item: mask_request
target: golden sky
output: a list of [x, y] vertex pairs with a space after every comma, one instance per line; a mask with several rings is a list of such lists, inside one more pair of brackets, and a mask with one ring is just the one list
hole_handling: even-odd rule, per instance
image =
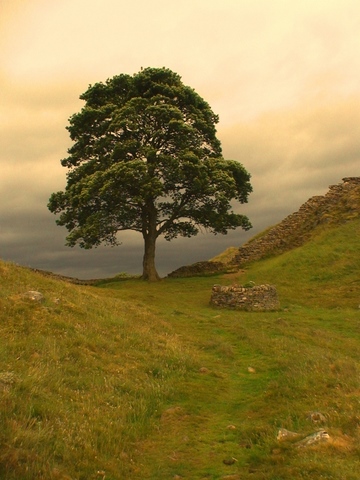
[[[78, 111], [83, 103], [77, 98], [89, 85], [121, 73], [135, 74], [142, 67], [168, 67], [176, 72], [207, 101], [220, 117], [218, 132], [225, 158], [238, 159], [252, 175], [253, 193], [243, 211], [248, 215], [254, 226], [251, 235], [278, 221], [294, 211], [311, 196], [325, 193], [329, 184], [340, 182], [344, 176], [359, 176], [360, 154], [360, 30], [358, 26], [360, 7], [358, 0], [247, 0], [132, 0], [0, 0], [0, 162], [1, 166], [0, 243], [3, 258], [30, 265], [71, 274], [75, 266], [80, 277], [141, 269], [142, 240], [127, 233], [122, 247], [87, 252], [63, 247], [66, 229], [54, 226], [54, 216], [47, 211], [46, 204], [50, 193], [64, 188], [66, 170], [59, 165], [70, 144], [66, 127], [69, 116]], [[178, 240], [158, 246], [159, 270], [165, 273], [181, 265], [208, 258], [230, 245], [239, 245], [249, 236], [238, 231], [225, 237], [203, 235], [191, 240]]]

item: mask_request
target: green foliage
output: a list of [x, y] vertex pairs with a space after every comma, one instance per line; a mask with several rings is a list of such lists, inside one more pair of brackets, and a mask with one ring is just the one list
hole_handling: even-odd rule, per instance
[[80, 98], [86, 102], [82, 110], [70, 118], [69, 132], [74, 144], [69, 150], [69, 155], [61, 164], [69, 169], [65, 191], [53, 193], [48, 204], [50, 211], [60, 215], [57, 223], [68, 228], [67, 245], [72, 246], [78, 243], [82, 248], [90, 248], [104, 242], [113, 245], [119, 244], [118, 232], [124, 230], [138, 231], [143, 235], [145, 244], [145, 264], [148, 268], [155, 254], [155, 241], [162, 234], [168, 241], [180, 236], [189, 237], [197, 234], [202, 227], [215, 234], [226, 234], [227, 230], [239, 227], [249, 229], [251, 225], [247, 217], [232, 211], [231, 200], [245, 203], [251, 190], [250, 175], [238, 161], [225, 161], [221, 155], [221, 145], [216, 136], [215, 124], [219, 121], [209, 106], [194, 90], [182, 83], [180, 77], [168, 69], [147, 68], [132, 76], [120, 75], [101, 83], [91, 86]]

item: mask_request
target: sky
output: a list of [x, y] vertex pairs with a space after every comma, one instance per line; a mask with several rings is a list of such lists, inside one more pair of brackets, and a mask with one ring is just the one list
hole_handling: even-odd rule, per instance
[[217, 130], [225, 158], [240, 161], [250, 174], [253, 191], [246, 205], [234, 205], [235, 210], [248, 216], [254, 227], [248, 233], [238, 229], [225, 236], [216, 236], [203, 232], [191, 239], [159, 240], [157, 246], [157, 268], [162, 277], [180, 266], [211, 258], [231, 246], [240, 246], [255, 234], [276, 223], [295, 211], [312, 196], [325, 194], [330, 185], [340, 183], [343, 177], [360, 175], [360, 32], [358, 26], [360, 4], [357, 0], [173, 0], [42, 0], [0, 0], [0, 258], [22, 265], [80, 278], [102, 278], [123, 272], [141, 273], [143, 245], [141, 236], [133, 231], [121, 234], [122, 246], [85, 250], [65, 246], [66, 229], [55, 224], [56, 217], [46, 209], [50, 193], [65, 189], [67, 169], [59, 165], [72, 143], [66, 129], [69, 117], [80, 110], [84, 103], [78, 98], [90, 85], [123, 73], [132, 75], [146, 67], [167, 67], [180, 75], [184, 84], [189, 85], [208, 102], [220, 119]]

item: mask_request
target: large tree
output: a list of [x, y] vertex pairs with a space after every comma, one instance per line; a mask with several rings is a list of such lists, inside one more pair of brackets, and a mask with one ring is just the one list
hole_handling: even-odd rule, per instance
[[118, 231], [130, 230], [140, 232], [144, 240], [143, 279], [155, 280], [159, 278], [155, 265], [155, 245], [159, 235], [170, 241], [180, 235], [186, 237], [196, 235], [201, 227], [212, 233], [226, 234], [228, 230], [241, 227], [245, 230], [251, 228], [248, 217], [233, 212], [230, 201], [246, 202], [251, 190], [250, 175], [238, 161], [224, 160], [215, 127], [218, 119], [209, 106], [193, 89], [183, 84], [180, 76], [166, 68], [147, 68], [132, 76], [123, 74], [89, 87], [79, 98], [86, 102], [81, 111], [71, 117], [67, 128], [74, 143], [68, 151], [69, 156], [60, 162], [68, 168], [66, 189], [51, 195], [48, 206], [50, 211], [60, 215], [56, 223], [68, 228], [67, 245], [88, 248], [104, 243], [114, 245], [119, 244]]

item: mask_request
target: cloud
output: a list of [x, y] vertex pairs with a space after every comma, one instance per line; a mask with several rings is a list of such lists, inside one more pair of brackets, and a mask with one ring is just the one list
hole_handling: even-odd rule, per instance
[[360, 130], [360, 68], [358, 19], [360, 12], [359, 0], [305, 0], [301, 2], [234, 0], [196, 0], [173, 2], [165, 0], [122, 2], [115, 0], [64, 0], [60, 2], [13, 0], [1, 4], [0, 29], [0, 86], [2, 97], [0, 140], [1, 183], [0, 188], [0, 238], [2, 257], [26, 264], [84, 277], [103, 276], [120, 271], [141, 271], [142, 240], [131, 231], [124, 235], [123, 245], [115, 249], [105, 248], [89, 251], [64, 247], [66, 229], [55, 226], [55, 217], [45, 208], [50, 194], [66, 187], [66, 169], [59, 165], [71, 144], [66, 127], [70, 116], [81, 109], [83, 103], [78, 97], [89, 85], [121, 73], [135, 73], [143, 66], [165, 66], [175, 71], [206, 100], [220, 117], [218, 132], [225, 158], [239, 160], [252, 175], [253, 192], [248, 204], [235, 207], [238, 211], [248, 215], [254, 226], [251, 232], [234, 231], [224, 237], [202, 234], [192, 239], [178, 239], [170, 243], [161, 240], [158, 246], [158, 265], [162, 275], [183, 264], [212, 257], [230, 245], [239, 245], [259, 231], [277, 222], [300, 207], [310, 196], [324, 194], [330, 184], [341, 182], [342, 177], [359, 175]]
[[279, 221], [286, 215], [298, 209], [310, 196], [324, 194], [330, 184], [339, 183], [344, 176], [358, 176], [360, 160], [360, 95], [323, 104], [306, 103], [293, 109], [270, 112], [251, 123], [243, 123], [222, 129], [219, 134], [224, 146], [224, 154], [226, 158], [234, 158], [240, 160], [252, 175], [253, 193], [245, 209], [255, 225], [259, 224], [263, 228]]

